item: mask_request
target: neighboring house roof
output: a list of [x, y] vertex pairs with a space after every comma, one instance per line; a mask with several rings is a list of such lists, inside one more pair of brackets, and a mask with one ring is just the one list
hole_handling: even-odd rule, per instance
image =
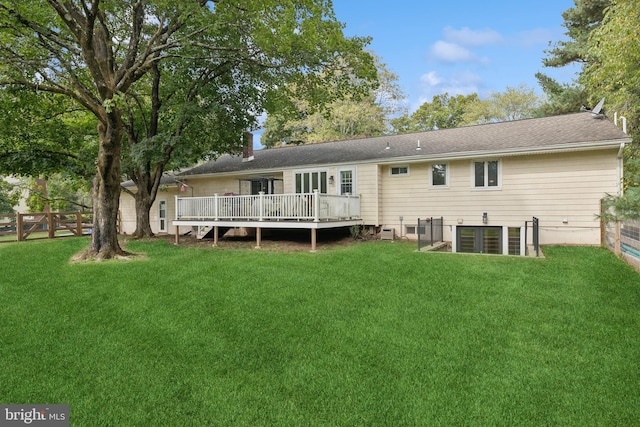
[[[165, 172], [162, 176], [160, 181], [160, 185], [172, 186], [178, 185], [179, 181], [176, 180], [174, 172]], [[136, 184], [131, 180], [127, 180], [129, 181], [122, 182], [120, 186], [127, 188], [135, 188]]]
[[543, 152], [604, 148], [632, 141], [608, 119], [596, 119], [589, 111], [566, 115], [487, 124], [415, 133], [294, 146], [286, 146], [268, 149], [256, 150], [252, 161], [243, 161], [242, 156], [224, 155], [216, 159], [183, 172], [178, 176], [187, 176], [274, 170], [298, 167], [368, 162], [391, 163], [436, 159], [455, 159], [486, 156], [528, 154]]

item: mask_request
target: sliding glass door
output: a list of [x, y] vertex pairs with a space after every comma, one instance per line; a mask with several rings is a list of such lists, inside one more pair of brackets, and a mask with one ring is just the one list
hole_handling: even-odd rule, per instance
[[296, 193], [310, 193], [317, 189], [321, 193], [327, 193], [327, 171], [310, 171], [308, 172], [299, 172], [295, 174], [295, 189]]

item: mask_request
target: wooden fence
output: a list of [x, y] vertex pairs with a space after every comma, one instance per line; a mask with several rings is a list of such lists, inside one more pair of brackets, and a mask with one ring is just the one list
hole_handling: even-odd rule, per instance
[[49, 212], [45, 213], [11, 214], [0, 214], [0, 242], [19, 241], [65, 237], [81, 236], [91, 234], [93, 214], [90, 212]]

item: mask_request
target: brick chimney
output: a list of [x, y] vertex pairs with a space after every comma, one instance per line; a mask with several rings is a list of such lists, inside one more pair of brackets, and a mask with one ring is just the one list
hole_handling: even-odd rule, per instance
[[243, 139], [243, 157], [242, 161], [245, 162], [251, 161], [254, 159], [253, 144], [253, 134], [250, 132], [244, 132]]

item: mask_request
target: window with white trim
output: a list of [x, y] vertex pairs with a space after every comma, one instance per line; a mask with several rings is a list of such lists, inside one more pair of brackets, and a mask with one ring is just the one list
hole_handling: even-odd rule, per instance
[[474, 188], [496, 188], [500, 186], [500, 166], [499, 161], [495, 160], [489, 161], [475, 161], [473, 166], [474, 168]]
[[168, 224], [167, 217], [168, 217], [167, 210], [167, 199], [158, 199], [158, 228], [159, 232], [167, 232], [168, 228]]
[[409, 167], [407, 166], [394, 166], [390, 168], [390, 174], [393, 176], [397, 176], [408, 175], [409, 173]]
[[306, 171], [295, 173], [295, 183], [296, 193], [310, 193], [317, 189], [320, 193], [327, 194], [327, 171]]
[[435, 187], [448, 187], [448, 169], [446, 163], [440, 163], [438, 164], [432, 164], [431, 169], [431, 185]]
[[351, 195], [355, 194], [355, 180], [354, 171], [351, 169], [345, 169], [338, 172], [339, 176], [339, 194], [343, 195], [346, 194], [351, 194]]

